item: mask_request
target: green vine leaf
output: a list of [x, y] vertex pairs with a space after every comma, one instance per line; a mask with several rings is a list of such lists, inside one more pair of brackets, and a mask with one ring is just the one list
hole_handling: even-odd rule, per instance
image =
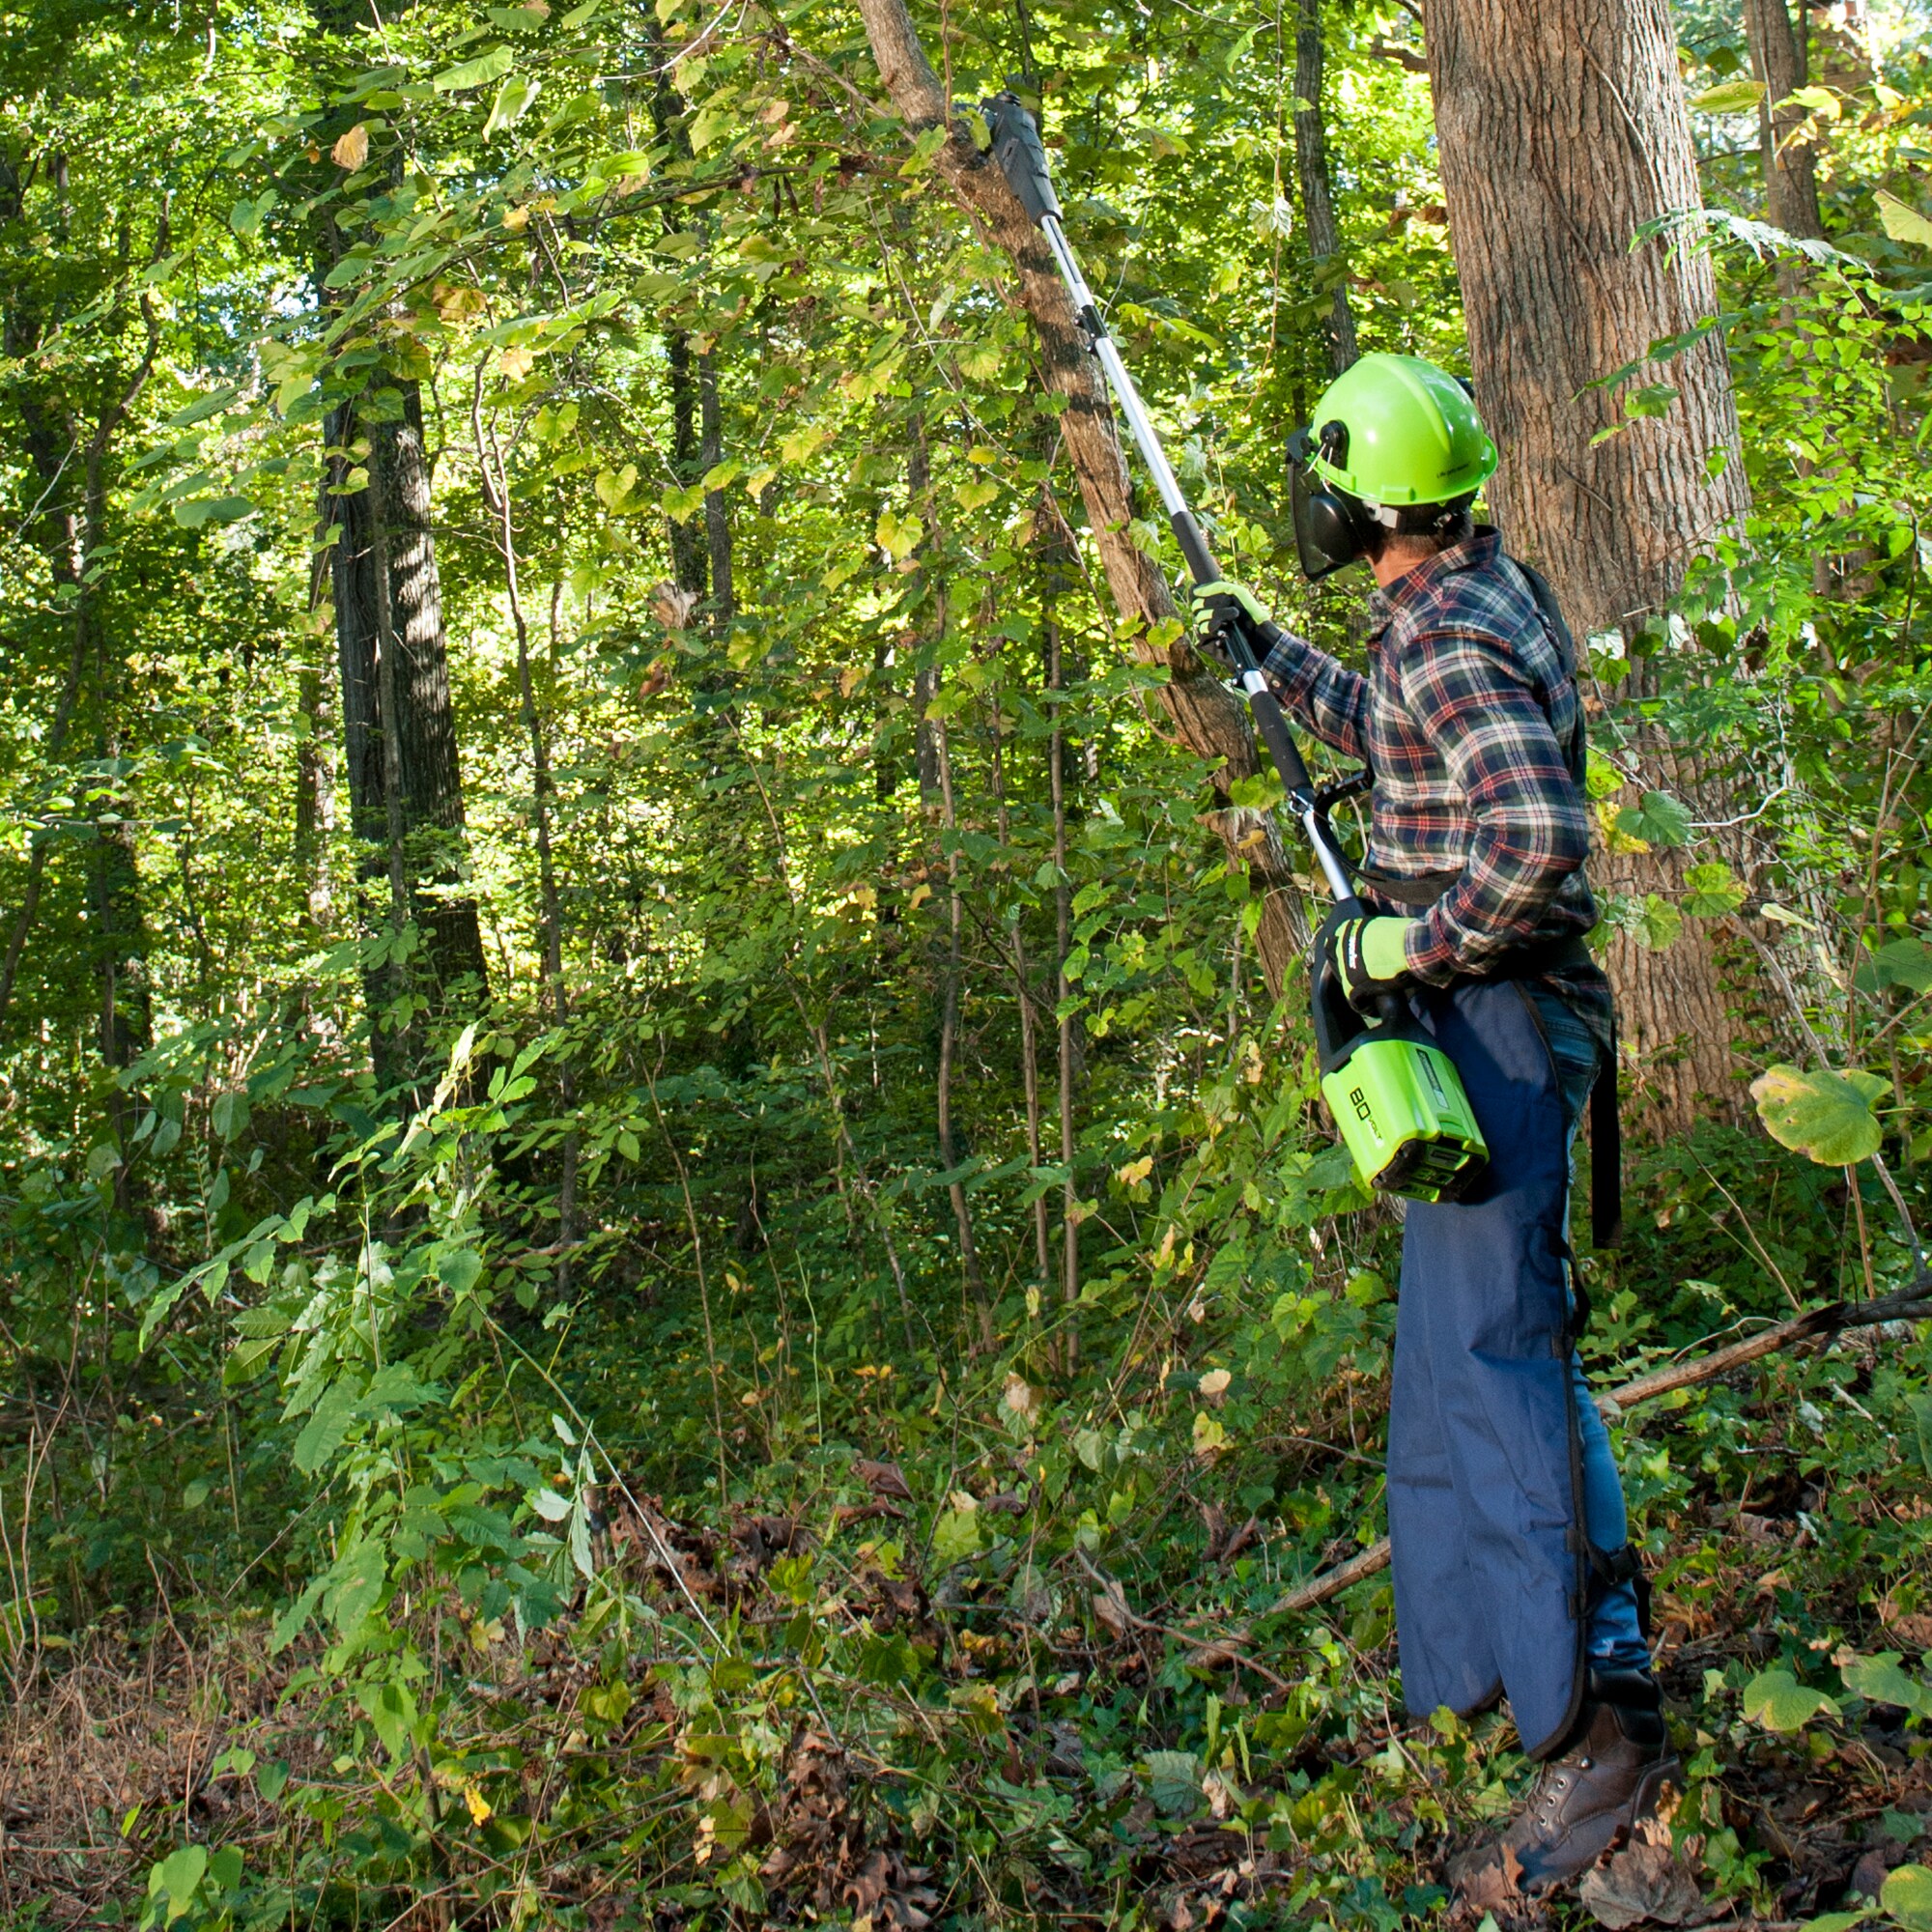
[[1878, 1151], [1884, 1134], [1872, 1104], [1887, 1089], [1887, 1083], [1877, 1076], [1858, 1070], [1843, 1074], [1826, 1070], [1805, 1071], [1779, 1064], [1759, 1076], [1750, 1090], [1762, 1122], [1774, 1140], [1822, 1165], [1848, 1166]]

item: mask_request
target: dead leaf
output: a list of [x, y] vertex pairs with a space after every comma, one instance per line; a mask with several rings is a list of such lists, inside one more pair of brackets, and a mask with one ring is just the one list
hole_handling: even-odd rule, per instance
[[1630, 1846], [1585, 1875], [1579, 1887], [1578, 1897], [1599, 1922], [1616, 1932], [1648, 1919], [1673, 1926], [1687, 1925], [1702, 1916], [1705, 1900], [1693, 1873], [1672, 1851], [1669, 1826], [1655, 1818], [1639, 1822]]
[[681, 630], [688, 622], [698, 601], [697, 593], [666, 581], [656, 584], [651, 594], [650, 608], [652, 616], [668, 630]]
[[1016, 1373], [1007, 1376], [1002, 1398], [1003, 1406], [1023, 1421], [1031, 1422], [1037, 1416], [1040, 1405], [1040, 1393]]
[[895, 1463], [858, 1458], [853, 1464], [854, 1471], [876, 1495], [911, 1500], [912, 1492], [901, 1470]]
[[654, 663], [639, 685], [638, 695], [639, 701], [645, 701], [661, 694], [669, 682], [674, 662], [668, 657], [660, 659]]
[[369, 131], [366, 123], [357, 123], [338, 138], [331, 150], [331, 157], [341, 167], [352, 172], [361, 167], [367, 159], [370, 143]]
[[499, 366], [506, 379], [513, 382], [522, 380], [528, 373], [534, 362], [533, 352], [522, 346], [505, 349], [499, 358]]
[[1512, 1849], [1494, 1840], [1467, 1851], [1450, 1861], [1447, 1873], [1458, 1901], [1474, 1914], [1505, 1913], [1521, 1898], [1517, 1885], [1522, 1869]]
[[1122, 1588], [1117, 1580], [1108, 1579], [1103, 1589], [1094, 1593], [1092, 1602], [1095, 1618], [1116, 1637], [1126, 1635], [1131, 1626]]

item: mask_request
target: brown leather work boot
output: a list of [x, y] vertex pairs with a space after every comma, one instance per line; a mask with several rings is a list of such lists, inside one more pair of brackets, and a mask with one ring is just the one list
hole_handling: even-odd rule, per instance
[[1658, 1685], [1645, 1673], [1591, 1670], [1577, 1720], [1560, 1753], [1543, 1764], [1539, 1779], [1497, 1842], [1475, 1855], [1455, 1877], [1457, 1889], [1472, 1899], [1498, 1887], [1535, 1896], [1583, 1873], [1628, 1838], [1636, 1821], [1656, 1811], [1667, 1786], [1682, 1787], [1682, 1768], [1668, 1739]]

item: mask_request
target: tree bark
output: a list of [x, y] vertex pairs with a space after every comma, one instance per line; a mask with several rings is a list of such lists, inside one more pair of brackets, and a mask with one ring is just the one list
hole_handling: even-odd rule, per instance
[[[1690, 556], [1748, 508], [1734, 403], [1722, 341], [1708, 335], [1661, 371], [1644, 367], [1616, 390], [1589, 385], [1648, 355], [1652, 342], [1690, 329], [1717, 306], [1709, 257], [1661, 240], [1631, 247], [1642, 223], [1699, 204], [1699, 187], [1666, 0], [1423, 0], [1444, 187], [1462, 284], [1478, 401], [1503, 458], [1488, 497], [1512, 549], [1549, 577], [1578, 636], [1635, 627], [1678, 594]], [[1735, 1111], [1731, 1020], [1705, 928], [1691, 921], [1674, 946], [1657, 952], [1621, 934], [1608, 949], [1626, 1043], [1636, 1063], [1647, 1125], [1679, 1132], [1710, 1109]], [[1684, 854], [1621, 854], [1605, 861], [1600, 878], [1614, 893], [1677, 895]], [[1620, 422], [1620, 389], [1662, 377], [1679, 391], [1664, 415], [1633, 422], [1593, 447], [1593, 437]], [[1659, 783], [1720, 805], [1721, 790], [1663, 746], [1650, 746]]]
[[1345, 270], [1337, 261], [1339, 242], [1327, 158], [1321, 95], [1324, 54], [1319, 0], [1299, 0], [1295, 40], [1294, 108], [1293, 120], [1296, 164], [1308, 247], [1318, 283], [1333, 276], [1326, 335], [1332, 371], [1339, 376], [1357, 358], [1358, 351]]
[[[465, 980], [488, 983], [476, 902], [455, 889], [468, 875], [466, 823], [431, 515], [431, 486], [424, 446], [419, 389], [413, 382], [398, 382], [382, 411], [345, 405], [329, 417], [328, 443], [341, 450], [358, 434], [367, 439], [370, 487], [326, 499], [340, 531], [331, 558], [347, 777], [355, 837], [384, 860], [365, 864], [365, 875], [389, 873], [388, 847], [399, 840], [409, 914], [421, 928], [435, 1005], [446, 1009], [453, 987]], [[379, 688], [384, 676], [378, 640], [386, 600], [394, 632], [394, 762], [400, 792], [392, 817]], [[378, 534], [387, 553], [386, 585], [377, 582]], [[337, 457], [330, 468], [337, 488], [349, 472], [347, 458]], [[384, 517], [378, 533], [374, 488], [380, 487]]]
[[[704, 498], [704, 518], [713, 604], [713, 629], [721, 637], [730, 629], [736, 614], [733, 571], [733, 536], [726, 495], [721, 490], [707, 490]], [[697, 357], [701, 439], [700, 473], [706, 473], [724, 459], [724, 440], [715, 358], [708, 351]]]
[[1805, 36], [1802, 27], [1795, 28], [1786, 0], [1744, 0], [1744, 16], [1753, 72], [1766, 91], [1760, 105], [1760, 140], [1768, 217], [1772, 224], [1799, 238], [1823, 239], [1825, 233], [1816, 185], [1816, 156], [1811, 142], [1801, 133], [1808, 119], [1805, 108], [1788, 103], [1790, 96], [1806, 83]]
[[[1011, 257], [1018, 272], [1017, 299], [1033, 322], [1040, 346], [1042, 381], [1065, 405], [1058, 420], [1111, 594], [1133, 634], [1132, 647], [1143, 662], [1165, 663], [1172, 672], [1159, 696], [1180, 738], [1190, 752], [1218, 763], [1217, 782], [1225, 786], [1260, 769], [1253, 724], [1244, 704], [1206, 670], [1181, 636], [1163, 645], [1151, 642], [1148, 632], [1177, 616], [1174, 599], [1159, 566], [1130, 536], [1132, 496], [1127, 469], [1102, 383], [1046, 246], [989, 156], [980, 154], [962, 121], [953, 121], [903, 0], [860, 0], [860, 10], [883, 84], [909, 134], [947, 126], [948, 135], [933, 163], [981, 235]], [[1257, 813], [1232, 807], [1215, 816], [1232, 863], [1242, 867], [1264, 902], [1258, 943], [1270, 990], [1276, 993], [1306, 944], [1306, 928], [1285, 849], [1271, 818], [1259, 818], [1263, 838], [1245, 845], [1258, 828]]]

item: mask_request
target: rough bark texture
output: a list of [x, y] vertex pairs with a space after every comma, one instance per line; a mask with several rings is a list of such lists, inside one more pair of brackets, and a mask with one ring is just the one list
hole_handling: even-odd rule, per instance
[[[466, 976], [485, 980], [485, 964], [475, 901], [448, 891], [467, 875], [464, 808], [431, 519], [431, 488], [423, 441], [419, 392], [413, 384], [401, 384], [399, 408], [382, 420], [355, 422], [343, 410], [330, 418], [329, 442], [339, 448], [356, 434], [368, 438], [370, 466], [380, 466], [388, 516], [389, 596], [396, 635], [396, 747], [405, 869], [415, 894], [411, 913], [423, 929], [425, 962], [436, 984], [445, 988]], [[327, 498], [340, 528], [332, 562], [346, 766], [355, 837], [374, 849], [385, 848], [391, 837], [379, 688], [379, 616], [370, 491], [364, 490]]]
[[1355, 360], [1358, 353], [1345, 272], [1338, 262], [1339, 241], [1328, 167], [1321, 99], [1324, 54], [1319, 0], [1300, 0], [1295, 39], [1294, 109], [1293, 121], [1296, 165], [1308, 248], [1318, 279], [1333, 274], [1327, 333], [1331, 366], [1338, 376]]
[[1754, 75], [1767, 91], [1760, 108], [1760, 134], [1768, 214], [1772, 224], [1797, 236], [1822, 240], [1825, 231], [1818, 198], [1814, 148], [1801, 133], [1809, 117], [1804, 107], [1784, 104], [1806, 80], [1805, 37], [1802, 27], [1795, 28], [1786, 0], [1744, 0], [1744, 16]]
[[[1066, 402], [1059, 422], [1111, 593], [1122, 615], [1144, 627], [1173, 618], [1177, 609], [1161, 568], [1131, 540], [1131, 483], [1099, 372], [1089, 352], [1047, 248], [991, 159], [978, 152], [962, 121], [950, 121], [947, 102], [902, 0], [859, 0], [871, 49], [893, 107], [913, 133], [948, 124], [950, 136], [935, 157], [935, 167], [985, 237], [1012, 259], [1018, 273], [1017, 297], [1038, 334], [1043, 382]], [[1216, 760], [1227, 782], [1258, 770], [1257, 745], [1247, 707], [1204, 669], [1183, 639], [1162, 648], [1143, 640], [1135, 646], [1142, 658], [1168, 664], [1173, 676], [1160, 696], [1180, 739], [1194, 753]], [[1233, 808], [1217, 815], [1224, 843], [1265, 896], [1258, 944], [1270, 989], [1277, 989], [1307, 941], [1286, 853], [1270, 821], [1263, 821], [1263, 838], [1243, 847], [1257, 830], [1255, 813]]]
[[[1588, 386], [1647, 355], [1651, 342], [1688, 330], [1716, 309], [1710, 261], [1697, 250], [1631, 241], [1655, 216], [1699, 205], [1699, 190], [1670, 17], [1664, 0], [1423, 0], [1444, 187], [1463, 294], [1478, 401], [1503, 457], [1488, 497], [1513, 550], [1548, 575], [1578, 635], [1634, 627], [1677, 594], [1690, 554], [1748, 506], [1723, 346], [1709, 337], [1662, 369], [1642, 368], [1629, 382], [1669, 381], [1680, 393], [1664, 415], [1634, 423], [1593, 448], [1592, 436], [1621, 420], [1617, 390]], [[1657, 952], [1622, 936], [1608, 956], [1646, 1125], [1676, 1132], [1705, 1112], [1734, 1110], [1730, 1016], [1704, 927], [1693, 920], [1674, 946]], [[1613, 893], [1676, 893], [1678, 855], [1625, 855], [1605, 860], [1598, 877]], [[1721, 790], [1658, 747], [1652, 779], [1705, 806], [1721, 805]]]

